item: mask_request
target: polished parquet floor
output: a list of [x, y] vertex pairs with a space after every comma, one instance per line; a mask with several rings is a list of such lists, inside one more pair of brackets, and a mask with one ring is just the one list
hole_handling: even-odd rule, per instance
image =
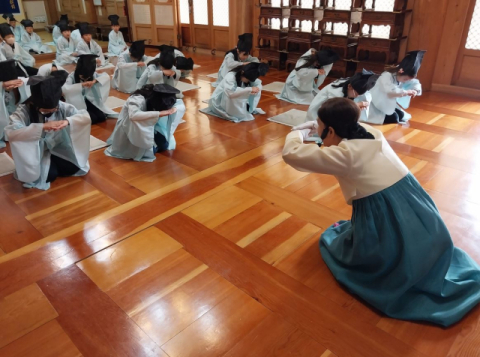
[[[236, 124], [199, 113], [212, 92], [208, 75], [217, 71], [223, 59], [200, 54], [192, 56], [200, 66], [189, 79], [202, 89], [185, 92], [186, 120], [176, 131], [177, 150], [160, 154], [153, 164], [107, 158], [101, 150], [91, 153], [91, 172], [84, 177], [58, 179], [47, 192], [26, 189], [10, 175], [0, 179], [0, 356], [68, 357], [73, 356], [267, 357], [271, 356], [336, 357], [480, 357], [480, 307], [475, 308], [462, 322], [448, 329], [387, 318], [344, 291], [333, 278], [320, 256], [318, 241], [322, 231], [337, 220], [349, 218], [351, 210], [344, 201], [335, 178], [295, 171], [283, 162], [281, 152], [288, 127], [269, 122], [266, 118], [293, 108], [307, 109], [275, 99], [272, 93], [263, 92], [260, 107], [268, 113], [251, 122]], [[381, 127], [392, 146], [436, 202], [456, 244], [480, 263], [480, 103], [464, 98], [429, 92], [414, 100], [410, 125]], [[105, 141], [113, 130], [115, 119], [92, 128], [93, 135]], [[287, 72], [271, 70], [263, 82], [285, 81]], [[112, 90], [112, 96], [127, 97]]]

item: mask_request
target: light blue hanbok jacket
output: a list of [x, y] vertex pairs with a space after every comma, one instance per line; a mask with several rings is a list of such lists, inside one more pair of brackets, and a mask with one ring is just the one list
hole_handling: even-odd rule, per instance
[[[397, 82], [396, 75], [388, 72], [383, 72], [370, 92], [372, 96], [372, 102], [370, 106], [369, 114], [367, 119], [362, 121], [374, 124], [384, 124], [385, 116], [393, 114], [396, 108], [401, 109], [398, 105], [399, 103], [405, 110], [409, 107], [411, 99], [409, 96], [402, 97], [406, 90], [417, 90], [419, 96], [422, 94], [422, 87], [417, 78], [404, 83]], [[405, 112], [403, 120], [407, 121], [411, 119], [411, 115]]]
[[74, 41], [70, 38], [68, 41], [65, 37], [61, 36], [61, 38], [58, 38], [56, 44], [57, 49], [56, 54], [56, 60], [57, 64], [62, 65], [76, 63], [78, 59], [71, 54], [75, 53], [75, 48]]
[[[255, 119], [252, 114], [264, 114], [264, 112], [257, 106], [261, 98], [262, 81], [258, 79], [247, 86], [242, 82], [240, 88], [237, 84], [235, 72], [229, 72], [217, 88], [216, 88], [209, 101], [209, 107], [200, 110], [201, 112], [219, 117], [236, 123], [244, 121], [250, 121]], [[251, 94], [251, 87], [257, 87], [261, 90], [256, 94]]]
[[72, 105], [59, 101], [59, 108], [47, 121], [69, 120], [69, 126], [59, 131], [44, 132], [42, 123], [31, 123], [28, 108], [23, 104], [18, 106], [17, 110], [10, 116], [10, 123], [5, 130], [10, 143], [13, 159], [15, 163], [15, 178], [24, 183], [24, 187], [47, 190], [51, 184], [46, 182], [50, 166], [50, 158], [52, 154], [69, 161], [81, 169], [74, 176], [84, 176], [89, 170], [88, 157], [89, 159], [91, 119], [86, 111], [77, 111]]
[[21, 40], [21, 44], [24, 49], [28, 52], [28, 51], [32, 50], [38, 53], [51, 53], [52, 51], [48, 45], [44, 45], [39, 35], [35, 33], [30, 34], [27, 32], [25, 32], [22, 37]]
[[123, 35], [121, 31], [115, 32], [113, 29], [109, 34], [109, 39], [108, 52], [111, 54], [115, 55], [119, 55], [123, 53], [126, 49], [126, 43], [125, 43]]
[[22, 46], [17, 42], [15, 42], [14, 49], [10, 45], [5, 42], [0, 44], [0, 50], [4, 56], [8, 60], [13, 59], [19, 64], [31, 67], [35, 67], [35, 58], [22, 48]]
[[117, 63], [112, 80], [112, 88], [125, 93], [133, 93], [137, 89], [137, 85], [138, 81], [146, 70], [146, 62], [148, 61], [147, 56], [144, 55], [140, 61], [145, 63], [145, 66], [141, 67], [138, 66], [137, 63], [132, 61], [129, 50], [124, 50], [118, 57]]
[[[298, 71], [294, 70], [291, 71], [287, 79], [284, 87], [281, 93], [276, 96], [278, 99], [297, 104], [307, 105], [311, 104], [315, 96], [319, 91], [319, 87], [321, 86], [331, 70], [334, 64], [331, 64], [323, 67], [325, 74], [320, 76], [317, 68], [303, 68]], [[301, 58], [296, 63], [295, 68], [298, 68], [307, 62]], [[302, 57], [312, 55], [312, 48], [310, 50], [301, 56]]]
[[176, 146], [174, 135], [175, 130], [181, 121], [186, 110], [185, 106], [182, 100], [177, 100], [175, 107], [178, 111], [172, 115], [159, 118], [159, 111], [147, 111], [146, 101], [144, 97], [140, 95], [134, 95], [129, 97], [123, 107], [113, 132], [107, 142], [110, 146], [105, 151], [105, 155], [123, 159], [131, 159], [137, 161], [153, 162], [156, 159], [152, 148], [155, 146], [154, 135], [156, 130], [166, 137], [169, 143], [168, 150], [173, 150]]
[[78, 44], [82, 39], [81, 34], [79, 29], [75, 29], [75, 30], [71, 32], [71, 39], [73, 40], [75, 47], [76, 49]]
[[116, 118], [120, 115], [106, 106], [106, 102], [108, 98], [110, 90], [110, 76], [106, 73], [99, 74], [95, 72], [93, 77], [97, 80], [97, 83], [90, 88], [82, 87], [82, 83], [75, 83], [75, 73], [71, 72], [67, 78], [66, 82], [62, 88], [63, 94], [67, 103], [74, 105], [78, 110], [87, 110], [85, 98], [89, 100], [95, 106], [109, 117]]
[[77, 44], [76, 48], [76, 52], [80, 55], [87, 54], [94, 54], [98, 56], [100, 60], [101, 64], [99, 65], [101, 66], [105, 65], [105, 58], [102, 49], [93, 39], [91, 40], [89, 46], [82, 38]]
[[218, 72], [218, 77], [216, 82], [211, 83], [212, 87], [217, 87], [222, 81], [225, 76], [232, 70], [237, 67], [242, 65], [247, 62], [250, 63], [252, 62], [259, 63], [259, 62], [258, 58], [250, 56], [244, 61], [235, 61], [234, 55], [232, 53], [228, 53], [225, 57], [220, 68]]
[[21, 43], [23, 34], [26, 33], [24, 26], [18, 23], [17, 23], [14, 29], [11, 25], [10, 27], [15, 37], [16, 42]]
[[[149, 65], [140, 78], [137, 83], [137, 89], [141, 88], [147, 84], [167, 84], [173, 87], [176, 87], [181, 77], [181, 71], [177, 70], [175, 66], [172, 67], [172, 69], [175, 73], [175, 76], [171, 76], [169, 77], [164, 75], [163, 71], [158, 67], [155, 64]], [[179, 93], [176, 98], [183, 99], [183, 93]]]
[[54, 43], [56, 44], [59, 38], [62, 37], [63, 37], [59, 27], [56, 25], [54, 25], [52, 32], [52, 38]]

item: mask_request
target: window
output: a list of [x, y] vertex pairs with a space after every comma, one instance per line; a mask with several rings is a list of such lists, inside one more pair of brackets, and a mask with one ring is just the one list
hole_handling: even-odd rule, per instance
[[[372, 32], [371, 36], [375, 38], [389, 38], [391, 29], [390, 25], [372, 25]], [[364, 25], [362, 29], [362, 33], [366, 35], [369, 33], [369, 25]]]
[[314, 1], [312, 0], [302, 0], [301, 3], [301, 7], [303, 8], [307, 8], [312, 9], [314, 4]]
[[190, 23], [189, 8], [189, 0], [180, 0], [179, 4], [180, 10], [180, 22], [184, 24], [188, 24]]
[[480, 50], [480, 1], [477, 0], [472, 17], [465, 47], [467, 49], [476, 50]]
[[301, 23], [301, 31], [304, 32], [312, 32], [312, 21], [308, 20], [303, 20]]
[[213, 25], [216, 26], [223, 26], [228, 27], [229, 25], [229, 1], [227, 0], [213, 0], [212, 4], [213, 6]]
[[[395, 0], [377, 0], [375, 4], [375, 11], [379, 11], [392, 12], [394, 9], [394, 4]], [[373, 4], [373, 0], [366, 0], [365, 3], [365, 8], [368, 9], [372, 9]]]
[[201, 25], [208, 25], [208, 1], [206, 0], [195, 0], [193, 6], [194, 20], [194, 24]]
[[[335, 9], [340, 10], [349, 10], [351, 9], [352, 1], [350, 0], [336, 0], [335, 3]], [[328, 0], [328, 7], [333, 7], [333, 0]]]

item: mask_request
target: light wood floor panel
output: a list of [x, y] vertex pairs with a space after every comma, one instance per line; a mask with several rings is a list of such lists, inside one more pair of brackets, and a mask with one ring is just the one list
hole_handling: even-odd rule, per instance
[[0, 357], [81, 357], [82, 355], [65, 332], [61, 327], [56, 320], [52, 320], [4, 347], [0, 349]]
[[0, 300], [0, 327], [0, 348], [5, 346], [58, 316], [57, 313], [48, 300], [36, 284], [32, 284]]

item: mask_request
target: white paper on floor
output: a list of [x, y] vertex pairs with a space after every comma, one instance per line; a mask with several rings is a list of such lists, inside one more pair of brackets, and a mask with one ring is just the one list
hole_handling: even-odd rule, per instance
[[4, 152], [0, 154], [0, 177], [3, 176], [13, 173], [15, 170], [15, 165], [13, 159], [5, 152]]
[[103, 66], [97, 67], [97, 70], [102, 70], [111, 68], [115, 68], [115, 66], [111, 63], [109, 63]]
[[112, 109], [112, 110], [116, 108], [123, 107], [126, 101], [123, 100], [119, 98], [111, 96], [109, 96], [105, 104], [108, 108]]
[[192, 84], [180, 81], [179, 81], [176, 86], [176, 88], [182, 92], [189, 91], [187, 90], [192, 90], [200, 88], [201, 87]]
[[53, 42], [48, 42], [46, 43], [44, 44], [46, 45], [51, 46], [55, 46], [57, 45]]
[[107, 147], [107, 143], [91, 135], [90, 136], [90, 151], [94, 151], [102, 148]]
[[215, 73], [207, 75], [207, 77], [218, 79], [218, 73]]
[[293, 127], [304, 123], [306, 119], [306, 115], [307, 113], [308, 112], [295, 109], [291, 109], [291, 110], [268, 119], [267, 120], [288, 126]]
[[202, 66], [195, 64], [194, 63], [193, 69], [199, 68]]
[[272, 83], [265, 85], [262, 86], [262, 91], [266, 91], [270, 92], [281, 93], [285, 84], [284, 82], [272, 82]]

